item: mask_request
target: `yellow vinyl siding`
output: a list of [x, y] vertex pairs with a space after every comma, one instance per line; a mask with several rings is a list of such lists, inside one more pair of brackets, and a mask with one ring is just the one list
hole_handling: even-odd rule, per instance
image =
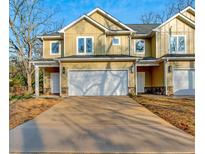
[[77, 37], [80, 36], [90, 36], [94, 38], [94, 54], [104, 54], [105, 52], [105, 35], [103, 31], [88, 21], [84, 19], [83, 19], [65, 31], [65, 35], [64, 39], [65, 45], [65, 56], [77, 55]]
[[185, 52], [188, 54], [192, 54], [195, 52], [194, 41], [194, 35], [195, 29], [191, 27], [187, 24], [180, 20], [176, 18], [175, 18], [160, 28], [159, 32], [157, 32], [157, 50], [158, 50], [156, 54], [157, 54], [156, 56], [157, 58], [169, 53], [169, 29], [171, 26], [172, 35], [185, 35], [186, 43], [185, 42], [186, 47], [185, 48]]
[[195, 15], [194, 15], [187, 11], [186, 11], [182, 13], [184, 15], [190, 19], [194, 21], [195, 21]]
[[[150, 57], [152, 54], [152, 52], [151, 49], [152, 51], [151, 46], [151, 39], [137, 38], [136, 39], [134, 38], [132, 39], [131, 40], [131, 55], [133, 56], [146, 57]], [[144, 54], [140, 54], [136, 52], [135, 51], [135, 41], [137, 40], [145, 40], [145, 53]]]
[[152, 57], [156, 57], [156, 34], [154, 34], [151, 39], [151, 55]]
[[[127, 35], [120, 35], [118, 36], [107, 36], [106, 39], [106, 54], [111, 55], [111, 54], [120, 55], [118, 54], [123, 55], [128, 55], [129, 53], [129, 39]], [[115, 37], [120, 38], [120, 45], [112, 45], [112, 39]]]
[[123, 27], [116, 23], [112, 21], [99, 12], [97, 11], [98, 12], [94, 12], [94, 13], [90, 15], [90, 17], [105, 27], [111, 30], [125, 30]]
[[[61, 57], [62, 52], [63, 54], [64, 43], [62, 39], [44, 39], [43, 42], [43, 58], [54, 58]], [[61, 45], [61, 53], [60, 51], [59, 55], [51, 55], [50, 52], [51, 50], [50, 45], [52, 41], [60, 41]]]
[[152, 67], [151, 71], [152, 81], [152, 87], [163, 87], [164, 85], [164, 63], [162, 62], [161, 61], [160, 66]]

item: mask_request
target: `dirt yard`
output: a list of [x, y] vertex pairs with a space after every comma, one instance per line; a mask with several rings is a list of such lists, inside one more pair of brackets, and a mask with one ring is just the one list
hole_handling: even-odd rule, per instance
[[188, 98], [173, 97], [154, 95], [141, 95], [137, 96], [132, 96], [132, 98], [142, 105], [149, 109], [151, 111], [155, 114], [164, 119], [175, 126], [194, 136], [195, 136], [195, 100], [196, 99], [187, 97]]
[[36, 98], [32, 98], [30, 99], [22, 100], [18, 100], [10, 104], [9, 113], [9, 118], [10, 118], [9, 122], [10, 126], [9, 124], [10, 129], [14, 128], [19, 125], [25, 122], [34, 118], [41, 113], [47, 110], [54, 105], [61, 102], [61, 99], [53, 98], [42, 98], [34, 99]]

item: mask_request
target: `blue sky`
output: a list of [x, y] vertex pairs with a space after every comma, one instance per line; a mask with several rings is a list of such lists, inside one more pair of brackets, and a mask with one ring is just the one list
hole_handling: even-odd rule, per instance
[[46, 5], [46, 7], [50, 9], [55, 7], [59, 11], [57, 15], [58, 18], [63, 19], [64, 19], [64, 24], [68, 24], [82, 15], [87, 13], [93, 9], [97, 7], [99, 7], [106, 11], [124, 23], [128, 24], [129, 23], [141, 23], [140, 18], [143, 13], [151, 11], [156, 12], [158, 12], [164, 9], [162, 8], [172, 0], [44, 0], [44, 5]]

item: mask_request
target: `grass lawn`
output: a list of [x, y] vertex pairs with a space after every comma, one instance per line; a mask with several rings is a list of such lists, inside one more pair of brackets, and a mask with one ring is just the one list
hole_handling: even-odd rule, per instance
[[130, 96], [139, 103], [144, 106], [155, 114], [164, 119], [173, 125], [177, 127], [194, 136], [195, 136], [195, 100], [196, 99], [187, 97], [188, 98], [166, 96], [152, 95], [140, 95], [136, 96]]
[[10, 129], [14, 128], [19, 125], [25, 122], [34, 118], [41, 113], [47, 110], [54, 105], [61, 102], [61, 99], [49, 98], [50, 99], [42, 98], [31, 98], [29, 99], [21, 99], [14, 102], [10, 103], [9, 112], [9, 118], [10, 116], [9, 122], [10, 126], [9, 124]]

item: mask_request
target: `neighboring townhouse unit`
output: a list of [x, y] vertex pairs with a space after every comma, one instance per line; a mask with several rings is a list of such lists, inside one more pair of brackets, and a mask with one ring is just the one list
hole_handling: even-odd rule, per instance
[[125, 24], [115, 18], [98, 7], [87, 14], [82, 16], [57, 32], [40, 36], [43, 43], [43, 54], [41, 59], [32, 61], [35, 66], [35, 88], [36, 96], [39, 96], [39, 69], [43, 69], [43, 94], [57, 94], [61, 96], [98, 96], [121, 95], [126, 95], [129, 93], [148, 93], [168, 95], [194, 95], [195, 91], [195, 16], [195, 11], [192, 7], [188, 7], [161, 24]]

